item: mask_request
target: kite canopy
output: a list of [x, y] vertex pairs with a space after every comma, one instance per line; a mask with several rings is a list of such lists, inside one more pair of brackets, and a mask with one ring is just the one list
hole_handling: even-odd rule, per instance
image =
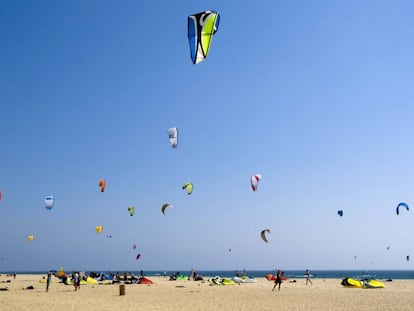
[[406, 257], [407, 262], [408, 261], [410, 260], [410, 256], [408, 254]]
[[0, 202], [2, 199], [2, 192], [0, 190]]
[[45, 207], [46, 209], [51, 210], [53, 208], [54, 204], [54, 196], [48, 196], [44, 198]]
[[130, 214], [130, 216], [133, 216], [135, 212], [135, 207], [134, 206], [130, 206], [129, 205], [128, 210]]
[[141, 254], [139, 252], [136, 257], [136, 261], [137, 260], [141, 257]]
[[101, 233], [103, 230], [103, 226], [101, 225], [97, 226], [95, 228], [96, 233]]
[[262, 238], [264, 242], [268, 243], [268, 241], [266, 237], [266, 233], [270, 233], [272, 232], [268, 229], [265, 229], [261, 231], [261, 238]]
[[107, 234], [106, 237], [108, 238], [112, 238], [112, 234]]
[[257, 191], [258, 187], [258, 184], [261, 179], [261, 174], [253, 174], [251, 177], [251, 186], [253, 191]]
[[105, 180], [103, 179], [102, 178], [99, 182], [99, 186], [101, 190], [101, 192], [104, 192], [105, 190]]
[[34, 240], [34, 236], [33, 235], [29, 235], [27, 238], [28, 241], [33, 241]]
[[185, 183], [182, 187], [182, 189], [186, 189], [187, 190], [187, 194], [190, 195], [193, 191], [193, 184], [188, 182], [189, 183]]
[[337, 212], [340, 217], [344, 216], [343, 215], [343, 211], [342, 210], [338, 210]]
[[209, 10], [188, 16], [188, 37], [191, 57], [193, 64], [197, 64], [205, 60], [209, 52], [212, 41], [213, 36], [217, 31], [219, 26], [220, 16], [217, 12]]
[[61, 267], [61, 269], [55, 273], [55, 276], [60, 278], [61, 277], [65, 275], [64, 267]]
[[178, 142], [178, 129], [175, 127], [171, 128], [170, 127], [167, 131], [171, 146], [173, 147], [171, 148], [177, 148]]
[[403, 202], [402, 202], [398, 204], [396, 210], [396, 214], [399, 215], [399, 209], [400, 207], [404, 207], [408, 210], [406, 211], [409, 211], [409, 207], [408, 204], [407, 204]]
[[348, 277], [343, 279], [341, 283], [344, 287], [353, 288], [385, 288], [385, 285], [381, 282], [377, 280], [373, 279], [365, 279], [359, 280]]
[[165, 212], [166, 208], [173, 208], [173, 206], [167, 203], [168, 204], [163, 204], [161, 210], [163, 215], [165, 215]]

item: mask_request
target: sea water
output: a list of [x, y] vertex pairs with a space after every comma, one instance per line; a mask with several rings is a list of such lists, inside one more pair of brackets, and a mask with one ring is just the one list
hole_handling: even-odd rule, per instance
[[[359, 279], [371, 278], [388, 280], [386, 279], [414, 279], [414, 270], [370, 270], [366, 271], [362, 270], [312, 270], [310, 272], [312, 278], [325, 279], [342, 279], [348, 277]], [[206, 270], [204, 271], [197, 271], [197, 274], [203, 276], [210, 276], [231, 277], [235, 276], [237, 271], [221, 270]], [[305, 270], [285, 270], [283, 274], [290, 279], [296, 279], [305, 278]], [[245, 274], [251, 277], [264, 277], [269, 273], [273, 274], [276, 272], [269, 270], [252, 270], [250, 271], [245, 271]], [[191, 271], [179, 271], [184, 275], [189, 275]], [[239, 275], [244, 275], [243, 271], [238, 270]], [[146, 275], [151, 275], [152, 270], [147, 272]], [[167, 276], [174, 272], [167, 272]]]
[[[396, 279], [414, 279], [414, 270], [310, 270], [311, 277], [317, 279], [342, 279], [348, 277], [358, 279], [373, 278], [381, 280]], [[225, 277], [234, 277], [238, 271], [239, 275], [244, 275], [244, 270], [196, 270], [197, 274], [206, 277], [212, 277], [216, 276]], [[180, 272], [180, 274], [188, 276], [191, 272], [187, 270], [178, 271], [180, 270], [169, 271], [159, 270], [144, 270], [143, 272], [145, 276], [162, 276], [165, 274], [166, 278], [175, 273]], [[305, 278], [305, 270], [284, 270], [285, 276], [291, 279], [298, 279]], [[274, 274], [274, 271], [270, 270], [246, 270], [245, 274], [251, 277], [264, 277], [269, 273]], [[47, 274], [47, 271], [16, 271], [17, 274]], [[95, 272], [107, 274], [113, 273], [122, 275], [125, 271], [103, 271], [95, 270]], [[136, 275], [140, 275], [140, 271], [127, 271], [128, 274], [132, 272]], [[0, 272], [0, 274], [13, 274], [14, 271], [8, 272]], [[87, 274], [91, 271], [83, 271]], [[70, 273], [72, 271], [66, 271], [66, 273]]]

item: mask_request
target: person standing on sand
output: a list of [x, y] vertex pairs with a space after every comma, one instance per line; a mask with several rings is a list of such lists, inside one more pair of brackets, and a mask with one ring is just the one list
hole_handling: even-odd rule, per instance
[[311, 286], [312, 285], [313, 285], [311, 280], [310, 279], [310, 272], [307, 268], [305, 272], [306, 280], [306, 284], [304, 285], [308, 285], [309, 282]]
[[272, 290], [273, 292], [274, 290], [278, 285], [278, 289], [280, 292], [280, 288], [282, 281], [282, 277], [281, 273], [282, 274], [280, 270], [277, 270], [276, 274], [276, 278], [274, 282], [275, 283]]
[[51, 279], [51, 272], [48, 272], [46, 282], [46, 291], [47, 293], [50, 285]]
[[78, 275], [78, 290], [80, 290], [80, 283], [83, 277], [81, 272], [79, 272]]

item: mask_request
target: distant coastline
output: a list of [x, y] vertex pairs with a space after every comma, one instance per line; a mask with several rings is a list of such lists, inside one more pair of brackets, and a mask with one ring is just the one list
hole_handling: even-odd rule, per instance
[[[407, 279], [409, 280], [414, 279], [414, 270], [311, 270], [312, 278], [321, 279], [339, 279], [347, 277], [350, 277], [358, 279], [371, 278], [387, 280], [388, 279]], [[204, 276], [212, 276], [231, 277], [235, 275], [236, 270], [197, 270], [197, 274]], [[304, 270], [284, 270], [286, 276], [290, 279], [296, 279], [304, 278]], [[271, 270], [247, 270], [246, 274], [252, 277], [264, 277], [269, 273], [275, 272]], [[47, 271], [17, 271], [0, 271], [0, 275], [12, 274], [15, 272], [18, 274], [32, 274], [39, 275], [46, 274]], [[143, 273], [147, 276], [163, 276], [164, 274], [164, 270], [144, 270]], [[166, 270], [165, 275], [169, 276], [174, 273], [179, 271], [182, 275], [190, 275], [190, 270]], [[87, 274], [92, 271], [96, 272], [111, 273], [123, 273], [125, 270], [109, 270], [105, 271], [99, 270], [83, 270]], [[132, 272], [137, 275], [139, 275], [141, 271], [130, 270], [126, 270], [128, 273]], [[66, 270], [66, 274], [71, 272], [74, 270]], [[239, 274], [243, 274], [243, 270], [238, 270]]]

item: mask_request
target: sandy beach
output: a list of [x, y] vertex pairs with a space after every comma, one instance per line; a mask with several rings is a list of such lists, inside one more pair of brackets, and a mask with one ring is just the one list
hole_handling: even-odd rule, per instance
[[[8, 291], [0, 291], [0, 305], [2, 310], [137, 310], [287, 310], [411, 310], [414, 304], [414, 280], [395, 280], [391, 282], [386, 282], [386, 289], [365, 289], [345, 288], [340, 285], [341, 279], [313, 279], [313, 286], [306, 286], [304, 279], [298, 279], [296, 283], [284, 282], [280, 291], [272, 291], [273, 283], [268, 281], [264, 278], [259, 278], [257, 283], [223, 286], [211, 286], [209, 282], [183, 281], [171, 281], [164, 277], [149, 277], [154, 281], [154, 285], [125, 284], [125, 295], [120, 296], [119, 284], [109, 285], [83, 285], [80, 290], [75, 292], [73, 286], [58, 283], [58, 279], [54, 278], [48, 293], [45, 289], [45, 284], [39, 283], [41, 275], [17, 275], [16, 279], [2, 275], [0, 279], [0, 288], [8, 287]], [[25, 289], [29, 286], [34, 286], [33, 290]]]

